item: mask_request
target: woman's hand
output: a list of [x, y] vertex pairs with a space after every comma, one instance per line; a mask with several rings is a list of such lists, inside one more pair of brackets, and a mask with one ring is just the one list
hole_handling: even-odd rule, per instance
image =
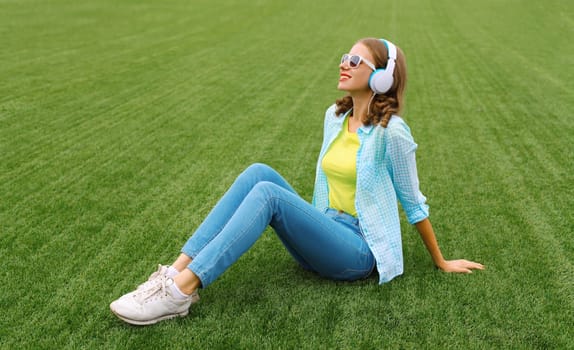
[[445, 272], [464, 273], [472, 273], [472, 270], [482, 270], [485, 268], [482, 264], [462, 259], [457, 260], [446, 260], [437, 267]]
[[446, 260], [444, 259], [440, 250], [431, 224], [428, 218], [415, 224], [416, 227], [420, 234], [422, 239], [436, 266], [443, 271], [447, 272], [462, 273], [472, 273], [472, 270], [478, 269], [483, 271], [484, 267], [482, 264], [462, 259], [456, 260]]

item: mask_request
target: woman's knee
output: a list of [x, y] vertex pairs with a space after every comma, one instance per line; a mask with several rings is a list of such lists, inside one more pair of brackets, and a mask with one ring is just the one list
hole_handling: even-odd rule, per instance
[[259, 163], [254, 163], [247, 168], [238, 178], [240, 182], [248, 186], [252, 189], [255, 186], [260, 183], [268, 183], [262, 187], [264, 187], [273, 184], [277, 186], [285, 189], [290, 192], [295, 193], [295, 191], [289, 184], [276, 170], [269, 166], [265, 164]]
[[275, 182], [277, 177], [277, 173], [274, 169], [267, 165], [262, 163], [254, 163], [245, 169], [240, 176], [241, 177], [248, 179], [254, 183], [257, 183], [262, 181], [266, 181]]
[[275, 172], [271, 167], [265, 164], [261, 163], [253, 163], [244, 170], [244, 173], [262, 174], [266, 174], [271, 172]]

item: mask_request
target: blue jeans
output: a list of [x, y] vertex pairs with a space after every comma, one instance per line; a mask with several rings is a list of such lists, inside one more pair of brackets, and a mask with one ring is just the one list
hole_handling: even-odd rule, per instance
[[375, 266], [375, 260], [361, 233], [358, 220], [352, 216], [332, 209], [322, 212], [299, 196], [291, 186], [274, 169], [262, 164], [254, 164], [241, 173], [232, 185], [182, 248], [182, 252], [193, 259], [188, 268], [198, 276], [204, 289], [217, 278], [257, 241], [268, 225], [272, 227], [288, 251], [300, 265], [325, 277], [338, 280], [354, 280], [368, 277]]

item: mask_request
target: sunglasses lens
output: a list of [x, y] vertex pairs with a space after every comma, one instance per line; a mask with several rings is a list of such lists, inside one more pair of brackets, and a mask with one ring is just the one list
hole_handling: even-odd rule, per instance
[[358, 67], [361, 61], [361, 57], [356, 55], [351, 55], [349, 59], [349, 66], [353, 68], [354, 68]]

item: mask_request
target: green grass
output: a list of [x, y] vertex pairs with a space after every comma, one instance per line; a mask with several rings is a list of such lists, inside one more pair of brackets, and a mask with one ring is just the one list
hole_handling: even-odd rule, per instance
[[[0, 259], [0, 348], [136, 348], [370, 348], [574, 348], [574, 245], [573, 64], [574, 4], [567, 0], [351, 1], [192, 0], [140, 1], [0, 0]], [[127, 326], [110, 314], [108, 303], [137, 285], [160, 263], [168, 263], [239, 172], [252, 162], [266, 162], [280, 171], [309, 200], [311, 196], [315, 162], [321, 144], [323, 112], [341, 93], [336, 90], [338, 58], [363, 36], [384, 36], [396, 42], [406, 53], [409, 66], [408, 107], [404, 114], [419, 145], [418, 162], [422, 189], [429, 199], [432, 220], [445, 256], [472, 259], [485, 263], [487, 270], [464, 276], [445, 274], [435, 270], [414, 228], [403, 225], [405, 275], [380, 287], [375, 278], [355, 283], [341, 283], [324, 280], [298, 269], [271, 230], [218, 281], [202, 292], [202, 300], [189, 317], [142, 328]]]

